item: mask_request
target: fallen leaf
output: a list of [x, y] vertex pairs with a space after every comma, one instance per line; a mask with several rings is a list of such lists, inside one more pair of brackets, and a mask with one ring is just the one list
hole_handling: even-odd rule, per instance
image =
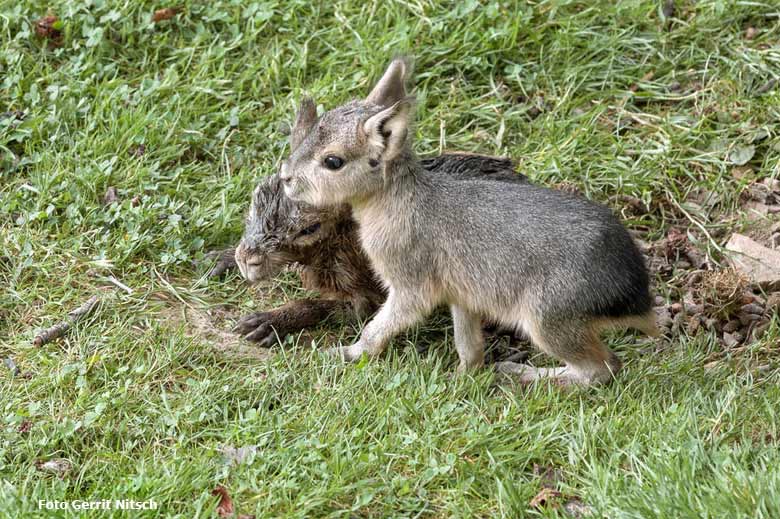
[[152, 17], [152, 22], [157, 23], [163, 21], [168, 20], [174, 17], [181, 9], [180, 7], [171, 7], [160, 9], [155, 11]]
[[6, 357], [3, 361], [4, 365], [9, 369], [14, 377], [18, 375], [19, 375], [20, 371], [14, 361], [11, 357]]
[[764, 288], [780, 287], [780, 252], [763, 246], [746, 236], [738, 234], [733, 234], [726, 245], [727, 257], [735, 269], [744, 274], [753, 282]]
[[565, 512], [576, 519], [592, 515], [593, 511], [592, 507], [588, 505], [578, 498], [574, 497], [566, 501], [562, 506]]
[[106, 191], [104, 195], [103, 200], [104, 205], [110, 205], [118, 201], [119, 199], [116, 188], [113, 186], [109, 186]]
[[729, 154], [729, 161], [734, 164], [740, 166], [744, 165], [750, 161], [753, 157], [755, 153], [755, 146], [751, 145], [745, 146], [737, 146], [732, 149]]
[[18, 434], [24, 434], [29, 433], [32, 427], [32, 421], [28, 420], [23, 420], [17, 430]]
[[740, 166], [738, 167], [732, 168], [731, 173], [732, 177], [738, 180], [748, 179], [748, 180], [752, 178], [754, 173], [753, 169], [749, 166]]
[[130, 149], [130, 154], [135, 157], [138, 158], [142, 157], [145, 153], [146, 151], [146, 147], [143, 143], [139, 145], [134, 147]]
[[[654, 75], [654, 71], [650, 71], [646, 73], [645, 73], [641, 79], [640, 78], [640, 82], [647, 82], [653, 79]], [[629, 88], [630, 91], [635, 92], [639, 89], [639, 85], [640, 84], [636, 83]]]
[[65, 459], [53, 459], [46, 461], [36, 461], [35, 465], [38, 470], [55, 474], [61, 478], [65, 476], [71, 470], [72, 466], [70, 461]]
[[234, 514], [234, 508], [232, 500], [226, 488], [221, 485], [219, 485], [210, 493], [215, 496], [219, 496], [220, 500], [216, 509], [218, 516], [222, 518], [232, 517]]
[[543, 487], [535, 497], [529, 503], [530, 507], [537, 509], [548, 507], [548, 506], [557, 507], [559, 503], [558, 502], [564, 494], [552, 488], [547, 487]]
[[253, 445], [238, 447], [227, 445], [229, 446], [222, 446], [217, 449], [222, 455], [224, 461], [228, 464], [234, 464], [239, 465], [248, 460], [251, 460], [256, 454], [257, 450], [257, 446]]
[[62, 34], [61, 30], [62, 28], [62, 24], [56, 16], [52, 15], [48, 15], [43, 17], [35, 22], [35, 31], [38, 37], [49, 39], [52, 44], [57, 45], [61, 43]]
[[564, 480], [562, 470], [549, 465], [541, 465], [534, 463], [533, 470], [534, 476], [538, 477], [542, 486], [545, 487], [555, 487]]

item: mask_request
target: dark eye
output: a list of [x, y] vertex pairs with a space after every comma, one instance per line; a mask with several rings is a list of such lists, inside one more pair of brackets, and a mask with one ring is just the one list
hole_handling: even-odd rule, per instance
[[299, 236], [304, 236], [312, 234], [318, 230], [320, 228], [321, 224], [320, 223], [316, 223], [300, 231]]
[[325, 167], [331, 170], [338, 170], [343, 166], [344, 162], [342, 158], [335, 156], [328, 156], [322, 161]]

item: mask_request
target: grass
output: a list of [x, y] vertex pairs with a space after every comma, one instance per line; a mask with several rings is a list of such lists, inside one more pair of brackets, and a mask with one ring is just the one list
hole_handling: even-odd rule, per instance
[[[733, 356], [723, 352], [707, 333], [677, 337], [657, 354], [644, 353], [633, 337], [611, 337], [628, 368], [612, 387], [564, 392], [542, 385], [526, 390], [496, 387], [490, 372], [451, 378], [455, 357], [446, 321], [431, 321], [400, 338], [386, 359], [354, 366], [342, 366], [318, 355], [319, 346], [352, 340], [358, 330], [337, 324], [277, 347], [267, 359], [227, 353], [182, 317], [184, 310], [231, 317], [293, 297], [301, 291], [293, 275], [253, 292], [234, 276], [219, 282], [205, 281], [204, 253], [238, 240], [251, 188], [286, 154], [286, 138], [279, 130], [305, 91], [327, 108], [365, 93], [392, 55], [407, 51], [417, 57], [417, 149], [421, 155], [452, 149], [509, 155], [539, 184], [574, 183], [591, 198], [608, 203], [616, 194], [639, 197], [653, 209], [647, 215], [625, 215], [626, 224], [655, 239], [672, 226], [686, 227], [695, 243], [718, 263], [727, 234], [747, 225], [738, 199], [751, 178], [780, 178], [780, 93], [767, 82], [780, 78], [780, 9], [771, 1], [678, 1], [669, 20], [655, 1], [435, 2], [431, 1], [310, 3], [301, 0], [188, 2], [174, 19], [154, 24], [150, 17], [161, 5], [146, 2], [0, 0], [0, 111], [22, 111], [24, 118], [0, 115], [0, 357], [14, 359], [19, 374], [0, 366], [0, 515], [4, 517], [78, 517], [75, 512], [38, 510], [38, 500], [155, 499], [159, 510], [133, 513], [132, 517], [214, 517], [217, 500], [210, 490], [225, 485], [240, 512], [264, 517], [385, 516], [485, 517], [566, 516], [562, 508], [535, 509], [528, 504], [544, 484], [534, 465], [560, 471], [562, 493], [582, 499], [594, 517], [780, 517], [780, 396], [777, 348], [780, 326], [776, 315], [768, 336]], [[59, 342], [33, 348], [33, 335], [97, 292], [104, 297], [100, 309]], [[36, 37], [35, 22], [49, 11], [62, 21], [60, 47]], [[243, 464], [227, 464], [217, 449], [224, 446], [258, 446]], [[35, 468], [37, 461], [68, 459], [72, 469], [62, 477]], [[420, 357], [408, 343], [430, 340], [432, 352]], [[110, 186], [116, 187], [119, 202], [106, 206], [102, 199]], [[655, 292], [669, 298], [676, 289], [657, 279]], [[731, 174], [746, 155], [747, 178]], [[109, 282], [112, 276], [132, 289], [130, 294]], [[101, 517], [131, 516], [115, 510], [99, 512]]]

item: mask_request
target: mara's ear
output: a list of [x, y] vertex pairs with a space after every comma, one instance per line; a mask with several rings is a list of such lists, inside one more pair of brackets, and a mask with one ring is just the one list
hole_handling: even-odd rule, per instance
[[363, 123], [363, 130], [371, 147], [382, 149], [381, 154], [383, 161], [392, 160], [403, 150], [409, 130], [414, 99], [410, 97], [405, 97], [391, 106], [372, 116]]
[[390, 64], [379, 81], [365, 100], [383, 107], [388, 107], [400, 101], [406, 97], [406, 91], [405, 86], [407, 80], [411, 74], [411, 61], [405, 58], [396, 58]]
[[295, 150], [305, 138], [317, 120], [316, 106], [313, 100], [309, 97], [303, 97], [292, 129], [290, 138], [291, 150]]

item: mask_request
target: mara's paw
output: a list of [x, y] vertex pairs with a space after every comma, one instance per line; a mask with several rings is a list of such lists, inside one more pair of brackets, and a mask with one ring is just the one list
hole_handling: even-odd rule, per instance
[[539, 379], [538, 369], [529, 365], [506, 361], [496, 362], [493, 366], [495, 371], [505, 380], [511, 383], [527, 386], [533, 383]]
[[234, 327], [234, 331], [243, 335], [246, 340], [257, 342], [260, 347], [272, 347], [278, 340], [281, 342], [288, 333], [283, 324], [277, 321], [274, 311], [268, 312], [258, 312], [244, 316], [238, 321]]
[[504, 361], [495, 363], [494, 366], [495, 371], [511, 381], [523, 385], [529, 385], [541, 381], [545, 381], [562, 386], [567, 386], [581, 382], [567, 367], [551, 368], [536, 368], [530, 365]]
[[331, 348], [323, 351], [329, 357], [337, 358], [344, 361], [351, 362], [356, 362], [360, 360], [364, 352], [363, 346], [359, 343], [356, 343], [350, 346]]

